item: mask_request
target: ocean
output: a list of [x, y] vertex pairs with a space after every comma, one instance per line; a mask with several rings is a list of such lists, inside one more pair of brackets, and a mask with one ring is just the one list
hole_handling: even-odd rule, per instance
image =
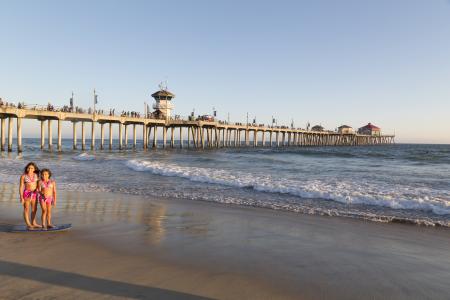
[[23, 139], [24, 150], [22, 154], [2, 152], [0, 162], [0, 182], [17, 184], [24, 167], [30, 161], [36, 162], [39, 168], [50, 168], [59, 188], [65, 190], [92, 191], [137, 195], [150, 198], [154, 197], [171, 199], [176, 198], [188, 201], [207, 201], [239, 206], [252, 206], [297, 213], [356, 218], [380, 222], [398, 222], [425, 225], [450, 227], [450, 145], [426, 145], [402, 144], [379, 146], [344, 147], [229, 148], [200, 150], [190, 149], [161, 149], [144, 151], [139, 143], [137, 149], [117, 150], [117, 140], [114, 145], [115, 150], [91, 151], [71, 150], [72, 141], [63, 139], [63, 152], [40, 151], [40, 139]]

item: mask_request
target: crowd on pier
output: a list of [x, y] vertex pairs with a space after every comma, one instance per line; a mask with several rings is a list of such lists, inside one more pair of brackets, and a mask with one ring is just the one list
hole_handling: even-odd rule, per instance
[[[24, 104], [26, 103], [20, 101], [17, 105], [11, 102], [7, 102], [0, 98], [0, 107], [10, 107], [22, 109], [40, 110], [56, 112], [79, 113], [96, 114], [101, 115], [116, 116], [115, 109], [109, 109], [109, 111], [99, 110], [95, 110], [92, 108], [85, 109], [81, 107], [70, 105], [65, 105], [61, 107], [56, 107], [50, 103], [45, 106]], [[285, 129], [292, 128], [288, 126], [278, 126], [273, 125], [257, 124], [255, 119], [252, 123], [241, 123], [239, 122], [231, 123], [227, 121], [217, 120], [214, 116], [208, 115], [201, 115], [195, 116], [193, 113], [187, 117], [188, 121], [204, 121], [217, 122], [222, 125], [235, 125], [242, 126], [263, 127], [267, 127]], [[157, 111], [153, 112], [149, 112], [146, 114], [141, 115], [141, 113], [134, 111], [127, 111], [123, 110], [118, 116], [125, 117], [139, 118], [144, 117], [154, 119], [166, 119]], [[174, 116], [169, 118], [170, 120], [187, 120], [179, 115]]]

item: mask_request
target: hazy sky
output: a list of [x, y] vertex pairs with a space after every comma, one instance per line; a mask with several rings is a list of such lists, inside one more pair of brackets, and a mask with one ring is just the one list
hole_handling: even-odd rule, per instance
[[[71, 92], [75, 91], [75, 105], [87, 107], [92, 104], [92, 89], [96, 88], [99, 95], [99, 107], [143, 111], [144, 103], [153, 101], [149, 95], [157, 89], [159, 82], [167, 80], [169, 89], [177, 95], [174, 100], [175, 114], [188, 115], [195, 107], [196, 114], [211, 113], [214, 106], [223, 120], [229, 112], [231, 121], [245, 121], [247, 111], [261, 123], [268, 123], [273, 115], [282, 123], [289, 124], [293, 118], [296, 126], [304, 127], [308, 120], [312, 125], [321, 124], [331, 130], [343, 124], [359, 127], [371, 121], [387, 133], [396, 133], [398, 142], [429, 142], [450, 143], [450, 0], [384, 0], [236, 1], [0, 1], [0, 96], [8, 101], [59, 105], [68, 104]], [[35, 121], [26, 121], [27, 129], [39, 124]], [[33, 135], [38, 130], [26, 130], [25, 136]], [[63, 130], [68, 137], [68, 123]]]

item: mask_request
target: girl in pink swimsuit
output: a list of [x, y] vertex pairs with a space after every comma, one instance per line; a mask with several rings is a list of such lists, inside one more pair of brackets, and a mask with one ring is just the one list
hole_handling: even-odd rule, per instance
[[[24, 174], [20, 178], [20, 185], [19, 189], [20, 197], [20, 201], [24, 208], [23, 215], [24, 220], [28, 228], [31, 229], [42, 226], [36, 223], [37, 203], [37, 184], [39, 176], [39, 170], [35, 163], [31, 162], [26, 165], [24, 170]], [[32, 210], [31, 215], [31, 223], [29, 217], [30, 205]]]
[[43, 169], [41, 172], [41, 178], [38, 185], [38, 188], [40, 196], [40, 202], [42, 209], [42, 224], [44, 228], [53, 228], [51, 211], [52, 213], [52, 206], [56, 205], [56, 182], [51, 179], [51, 171], [48, 169]]

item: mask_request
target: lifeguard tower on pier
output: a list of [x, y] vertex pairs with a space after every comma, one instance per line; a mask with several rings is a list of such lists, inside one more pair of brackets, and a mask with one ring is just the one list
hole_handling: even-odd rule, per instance
[[152, 105], [155, 110], [153, 113], [154, 117], [161, 119], [170, 120], [174, 106], [171, 102], [172, 98], [176, 97], [175, 96], [174, 94], [168, 91], [167, 87], [162, 84], [159, 85], [160, 90], [152, 94], [151, 96], [155, 99], [156, 103]]

